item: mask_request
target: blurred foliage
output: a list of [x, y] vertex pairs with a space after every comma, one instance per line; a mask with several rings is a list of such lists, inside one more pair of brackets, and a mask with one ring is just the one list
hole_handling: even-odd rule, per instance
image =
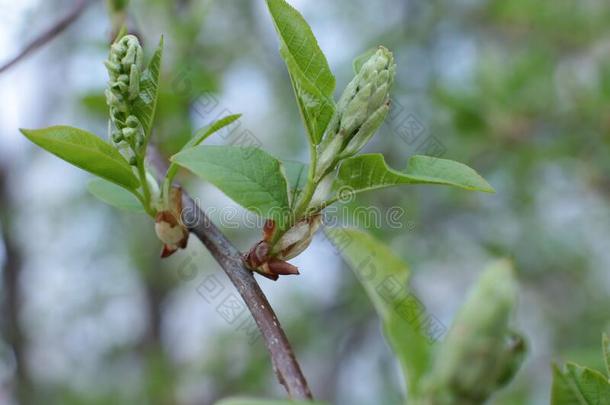
[[[414, 188], [358, 197], [352, 206], [381, 206], [383, 211], [397, 205], [405, 210], [404, 226], [398, 229], [385, 225], [371, 231], [411, 264], [413, 289], [429, 310], [444, 323], [450, 325], [465, 289], [475, 277], [471, 269], [481, 268], [490, 257], [511, 256], [521, 285], [521, 305], [516, 320], [532, 349], [517, 378], [494, 399], [494, 404], [548, 404], [551, 390], [551, 362], [568, 360], [600, 370], [599, 332], [609, 329], [607, 309], [610, 305], [610, 3], [604, 0], [379, 1], [299, 2], [337, 76], [337, 86], [341, 90], [352, 76], [351, 60], [366, 49], [382, 43], [395, 53], [398, 66], [392, 116], [367, 150], [383, 153], [392, 167], [400, 167], [408, 156], [426, 151], [425, 141], [432, 139], [442, 146], [442, 156], [470, 164], [487, 178], [499, 194], [476, 196], [448, 189]], [[195, 307], [213, 308], [193, 292], [201, 278], [191, 282], [180, 275], [187, 255], [197, 258], [197, 274], [220, 274], [208, 255], [191, 246], [186, 254], [160, 265], [150, 223], [134, 214], [117, 214], [81, 195], [65, 197], [70, 209], [51, 201], [41, 208], [54, 226], [76, 226], [88, 213], [101, 223], [90, 261], [133, 271], [109, 283], [135, 280], [140, 316], [146, 323], [143, 332], [131, 324], [133, 337], [96, 357], [94, 372], [84, 372], [74, 365], [69, 377], [50, 378], [43, 363], [28, 365], [37, 388], [34, 404], [210, 404], [224, 396], [282, 397], [262, 343], [251, 345], [212, 310], [202, 319]], [[281, 158], [306, 160], [306, 142], [271, 25], [259, 1], [131, 0], [127, 18], [131, 30], [148, 45], [155, 44], [161, 33], [167, 39], [155, 136], [167, 154], [176, 151], [203, 122], [193, 107], [205, 94], [222, 94], [228, 80], [240, 80], [239, 74], [257, 72], [268, 104], [248, 106], [252, 111], [270, 109], [264, 126], [252, 128]], [[336, 254], [318, 250], [321, 258], [302, 266], [304, 281], [312, 273], [328, 272], [309, 290], [293, 288], [301, 280], [265, 285], [308, 376], [316, 398], [336, 404], [370, 404], [373, 397], [381, 404], [399, 404], [405, 388], [365, 292], [347, 268], [335, 269]], [[91, 125], [104, 129], [107, 110], [100, 88], [77, 89], [45, 79], [58, 93], [40, 101], [39, 122], [55, 121], [47, 105], [77, 99]], [[106, 18], [101, 5], [58, 41], [56, 63], [90, 56], [94, 48], [100, 64], [105, 58], [110, 35], [97, 37], [94, 44], [78, 36], [86, 25]], [[39, 352], [70, 353], [71, 343], [50, 346], [37, 332], [52, 316], [31, 311], [22, 317], [33, 359]], [[181, 331], [204, 324], [198, 355], [185, 360], [172, 327]], [[74, 301], [79, 314], [60, 326], [66, 330], [63, 340], [81, 318], [99, 321], [99, 333], [109, 326], [92, 316], [106, 307]], [[49, 260], [32, 239], [20, 238], [27, 258], [25, 269]], [[183, 330], [175, 327], [175, 305], [195, 295]], [[27, 309], [44, 285], [22, 281]], [[10, 209], [13, 216], [25, 222], [33, 214], [25, 203]], [[41, 174], [33, 170], [10, 170], [17, 183]], [[226, 229], [231, 238], [248, 247], [250, 233]], [[36, 21], [46, 21], [51, 3], [35, 13]], [[58, 267], [68, 267], [76, 258], [60, 256]], [[414, 118], [422, 130], [403, 126]], [[56, 283], [79, 286], [78, 279]], [[44, 242], [55, 250], [54, 235]], [[47, 78], [46, 65], [35, 73]], [[108, 311], [125, 312], [125, 307], [111, 307]], [[208, 187], [203, 201], [214, 196]], [[103, 295], [104, 303], [118, 298]]]

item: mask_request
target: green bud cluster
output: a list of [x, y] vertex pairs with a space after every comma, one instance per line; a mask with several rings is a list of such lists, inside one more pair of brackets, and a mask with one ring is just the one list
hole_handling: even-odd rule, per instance
[[485, 271], [472, 291], [457, 317], [445, 340], [440, 347], [431, 370], [424, 379], [422, 397], [416, 403], [420, 405], [481, 404], [496, 390], [511, 380], [522, 362], [525, 352], [525, 344], [522, 338], [508, 329], [509, 318], [516, 303], [517, 286], [513, 277], [511, 265], [505, 261], [499, 261]]
[[143, 127], [140, 121], [133, 112], [134, 108], [134, 103], [139, 96], [143, 65], [143, 51], [137, 38], [132, 35], [125, 35], [111, 46], [108, 60], [104, 62], [109, 74], [109, 80], [108, 87], [105, 92], [107, 104], [110, 110], [109, 136], [114, 143], [121, 146], [126, 145], [133, 151], [134, 156], [131, 157], [131, 163], [135, 165], [135, 157], [145, 144]]
[[317, 170], [318, 178], [322, 176], [340, 160], [354, 155], [367, 143], [381, 125], [389, 111], [390, 105], [389, 93], [395, 74], [396, 67], [392, 53], [384, 47], [379, 47], [375, 53], [363, 64], [360, 70], [344, 91], [337, 105], [336, 111], [329, 125], [324, 139], [320, 147]]

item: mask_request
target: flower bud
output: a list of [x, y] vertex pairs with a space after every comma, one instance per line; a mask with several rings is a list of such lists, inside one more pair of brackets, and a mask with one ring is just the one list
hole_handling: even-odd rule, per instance
[[[392, 53], [384, 47], [381, 47], [364, 63], [360, 70], [346, 88], [340, 98], [334, 115], [329, 124], [324, 138], [319, 148], [320, 157], [316, 175], [321, 176], [340, 159], [340, 154], [349, 144], [352, 139], [359, 134], [359, 140], [351, 145], [347, 155], [352, 155], [362, 148], [379, 127], [385, 117], [389, 103], [389, 93], [395, 74], [395, 66]], [[365, 125], [365, 131], [360, 131]]]
[[115, 132], [112, 132], [111, 138], [113, 142], [118, 143], [124, 140], [122, 133], [117, 131], [113, 131]]
[[184, 249], [187, 244], [189, 232], [181, 221], [182, 207], [182, 192], [180, 188], [172, 188], [170, 194], [170, 206], [163, 210], [158, 212], [155, 219], [155, 231], [158, 237], [164, 243], [161, 257], [164, 258], [174, 253], [179, 248]]
[[131, 101], [137, 98], [139, 94], [140, 88], [140, 75], [138, 70], [135, 64], [132, 63], [130, 72], [128, 88], [128, 99]]
[[316, 176], [321, 176], [325, 174], [327, 169], [332, 166], [335, 161], [342, 150], [343, 146], [343, 140], [341, 136], [334, 136], [327, 144], [322, 145], [316, 168]]
[[111, 132], [111, 139], [117, 144], [123, 140], [127, 142], [127, 148], [132, 150], [127, 154], [136, 155], [140, 154], [145, 143], [142, 125], [134, 113], [134, 104], [140, 94], [142, 76], [143, 52], [136, 36], [126, 35], [111, 45], [108, 60], [104, 62], [109, 74], [108, 87], [105, 92], [106, 100], [110, 110]]
[[278, 253], [274, 257], [284, 260], [289, 260], [297, 256], [305, 250], [310, 244], [314, 235], [321, 223], [321, 216], [320, 214], [301, 220], [282, 236], [274, 248], [274, 251]]
[[508, 329], [509, 318], [516, 301], [517, 286], [513, 277], [511, 265], [506, 261], [499, 261], [485, 271], [470, 294], [455, 320], [445, 340], [440, 347], [431, 370], [425, 378], [423, 384], [424, 396], [430, 398], [445, 398], [447, 404], [460, 403], [470, 398], [477, 398], [478, 403], [483, 403], [489, 395], [511, 379], [521, 363], [525, 349], [524, 341]]
[[131, 116], [128, 116], [125, 122], [125, 125], [131, 128], [138, 128], [140, 125], [140, 121], [133, 115], [129, 115]]
[[378, 110], [374, 112], [360, 128], [353, 138], [349, 141], [347, 145], [340, 154], [340, 159], [346, 158], [354, 155], [365, 146], [385, 119], [389, 111], [390, 107], [389, 104], [383, 104]]
[[326, 201], [331, 191], [335, 178], [335, 174], [328, 174], [319, 182], [309, 204], [310, 207], [315, 207], [321, 204]]

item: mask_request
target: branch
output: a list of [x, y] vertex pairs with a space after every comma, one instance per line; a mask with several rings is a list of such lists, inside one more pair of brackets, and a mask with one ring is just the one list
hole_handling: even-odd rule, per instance
[[85, 9], [87, 5], [91, 4], [92, 0], [78, 0], [72, 10], [67, 15], [46, 31], [42, 33], [32, 41], [14, 57], [4, 64], [0, 66], [0, 74], [7, 70], [19, 62], [35, 50], [49, 42], [67, 28], [75, 21], [76, 21]]
[[[285, 333], [267, 299], [250, 270], [245, 267], [241, 253], [212, 222], [209, 218], [186, 193], [183, 193], [183, 221], [192, 233], [199, 238], [222, 268], [238, 291], [249, 309], [262, 335], [271, 356], [274, 370], [280, 382], [285, 388], [291, 398], [303, 400], [312, 399], [312, 395]], [[160, 173], [164, 173], [167, 169], [167, 163], [160, 155], [156, 149], [152, 148], [149, 152], [149, 160], [153, 167]]]

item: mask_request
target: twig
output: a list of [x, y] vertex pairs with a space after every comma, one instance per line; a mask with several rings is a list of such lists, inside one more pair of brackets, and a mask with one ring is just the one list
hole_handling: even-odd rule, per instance
[[4, 64], [0, 66], [0, 74], [12, 67], [38, 48], [44, 45], [50, 41], [72, 24], [82, 13], [88, 4], [92, 3], [92, 0], [78, 0], [73, 8], [65, 17], [58, 21], [51, 27], [33, 40], [14, 57]]
[[[240, 294], [250, 311], [262, 335], [271, 356], [274, 370], [280, 382], [285, 388], [291, 398], [303, 400], [312, 399], [312, 395], [285, 333], [267, 299], [251, 272], [244, 265], [241, 253], [212, 222], [209, 218], [186, 193], [183, 193], [183, 220], [193, 234], [203, 243], [225, 272]], [[153, 147], [149, 152], [149, 159], [153, 167], [160, 173], [164, 173], [167, 169], [167, 163]]]

